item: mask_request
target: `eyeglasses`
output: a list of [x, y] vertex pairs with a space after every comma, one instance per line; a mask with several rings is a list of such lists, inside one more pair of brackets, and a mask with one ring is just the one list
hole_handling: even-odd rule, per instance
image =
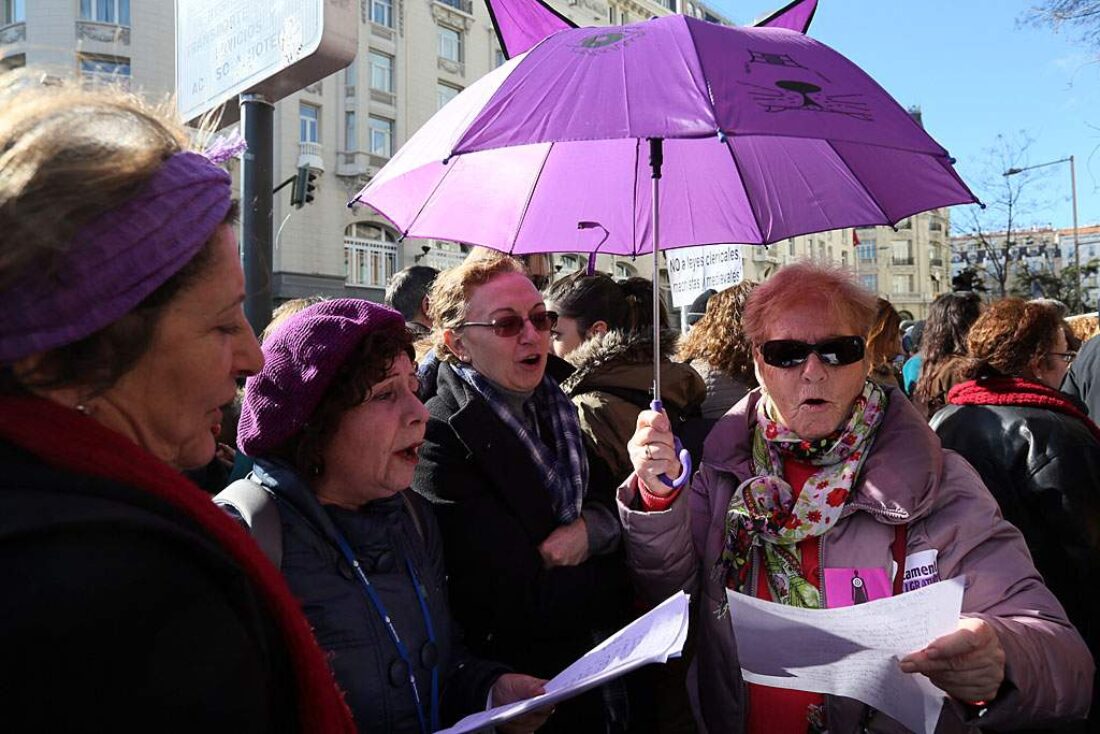
[[483, 322], [464, 322], [458, 325], [455, 329], [461, 329], [472, 326], [491, 328], [495, 335], [501, 337], [515, 337], [523, 330], [525, 321], [529, 321], [537, 331], [544, 332], [551, 331], [557, 324], [558, 314], [551, 311], [544, 311], [524, 317], [517, 314], [513, 314]]
[[865, 351], [865, 340], [858, 336], [847, 336], [826, 340], [816, 344], [795, 340], [774, 340], [766, 342], [759, 348], [765, 363], [774, 367], [789, 368], [801, 365], [808, 359], [811, 353], [816, 353], [823, 363], [830, 366], [839, 366], [853, 364], [863, 359]]
[[1065, 352], [1061, 353], [1053, 352], [1048, 352], [1047, 355], [1051, 357], [1056, 357], [1067, 363], [1072, 363], [1075, 359], [1077, 355], [1077, 351], [1072, 351], [1070, 352]]

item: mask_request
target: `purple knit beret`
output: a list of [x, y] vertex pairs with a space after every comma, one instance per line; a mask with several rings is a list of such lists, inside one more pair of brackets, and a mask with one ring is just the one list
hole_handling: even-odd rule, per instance
[[238, 448], [250, 457], [264, 457], [300, 431], [314, 411], [346, 359], [368, 334], [383, 329], [404, 329], [404, 320], [400, 313], [381, 304], [358, 299], [334, 299], [313, 305], [289, 317], [266, 338], [263, 345], [265, 363], [261, 372], [247, 379], [237, 436]]

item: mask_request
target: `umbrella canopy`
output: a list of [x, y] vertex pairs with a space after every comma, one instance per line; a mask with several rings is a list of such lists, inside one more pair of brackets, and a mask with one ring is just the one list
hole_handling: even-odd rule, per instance
[[[577, 25], [554, 9], [544, 0], [485, 0], [502, 51], [507, 59], [527, 51], [546, 37], [560, 30], [577, 27]], [[753, 24], [758, 27], [785, 28], [807, 33], [817, 7], [817, 0], [793, 0], [786, 5]]]
[[826, 45], [787, 29], [725, 27], [675, 14], [627, 26], [562, 30], [485, 76], [437, 113], [352, 201], [371, 205], [407, 236], [456, 240], [517, 253], [572, 251], [635, 254], [651, 252], [654, 235], [647, 139], [663, 139], [664, 162], [660, 209], [660, 248], [719, 243], [768, 243], [801, 234], [844, 227], [892, 224], [922, 210], [977, 201], [952, 168], [952, 158], [871, 77]]

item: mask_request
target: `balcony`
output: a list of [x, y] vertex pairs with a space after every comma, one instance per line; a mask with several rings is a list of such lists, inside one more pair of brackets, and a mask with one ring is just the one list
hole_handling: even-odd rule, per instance
[[299, 167], [304, 166], [319, 172], [323, 172], [325, 170], [323, 158], [323, 150], [320, 143], [312, 142], [299, 142], [299, 155], [297, 164]]
[[911, 257], [903, 257], [893, 256], [891, 259], [891, 264], [895, 266], [910, 266], [914, 265], [914, 258], [910, 256]]
[[460, 76], [465, 76], [465, 66], [464, 62], [456, 61], [439, 56], [437, 56], [437, 65], [438, 69]]
[[434, 0], [434, 1], [458, 10], [468, 15], [473, 15], [472, 0]]
[[0, 27], [0, 46], [25, 42], [26, 38], [26, 24], [23, 20], [15, 23], [6, 25]]
[[930, 258], [929, 263], [931, 267], [943, 267], [945, 261], [941, 258], [937, 258], [933, 257], [934, 258]]

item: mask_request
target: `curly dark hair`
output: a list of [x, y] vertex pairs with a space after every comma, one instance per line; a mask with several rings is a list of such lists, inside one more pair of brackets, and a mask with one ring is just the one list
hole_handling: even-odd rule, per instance
[[947, 363], [967, 354], [967, 336], [971, 327], [981, 314], [981, 301], [976, 293], [943, 293], [931, 303], [921, 338], [920, 350], [921, 360], [921, 373], [914, 389], [914, 396], [918, 401], [929, 403], [940, 396], [932, 395], [941, 370]]
[[331, 438], [336, 434], [345, 413], [361, 404], [370, 397], [373, 386], [384, 379], [401, 353], [414, 360], [413, 335], [403, 325], [380, 329], [368, 334], [349, 355], [302, 429], [273, 452], [276, 458], [281, 458], [296, 468], [304, 477], [317, 478], [324, 473], [324, 452]]
[[756, 383], [752, 354], [752, 345], [742, 327], [742, 316], [749, 295], [758, 283], [751, 281], [743, 281], [737, 285], [726, 289], [711, 297], [708, 301], [705, 314], [691, 329], [679, 350], [679, 359], [685, 362], [700, 359], [753, 387]]
[[1044, 356], [1053, 349], [1058, 333], [1065, 328], [1056, 308], [1048, 304], [1029, 302], [1016, 298], [1006, 298], [993, 304], [977, 319], [969, 331], [967, 342], [969, 357], [959, 371], [959, 377], [964, 380], [993, 376], [1033, 377], [1029, 364], [1036, 358]]

